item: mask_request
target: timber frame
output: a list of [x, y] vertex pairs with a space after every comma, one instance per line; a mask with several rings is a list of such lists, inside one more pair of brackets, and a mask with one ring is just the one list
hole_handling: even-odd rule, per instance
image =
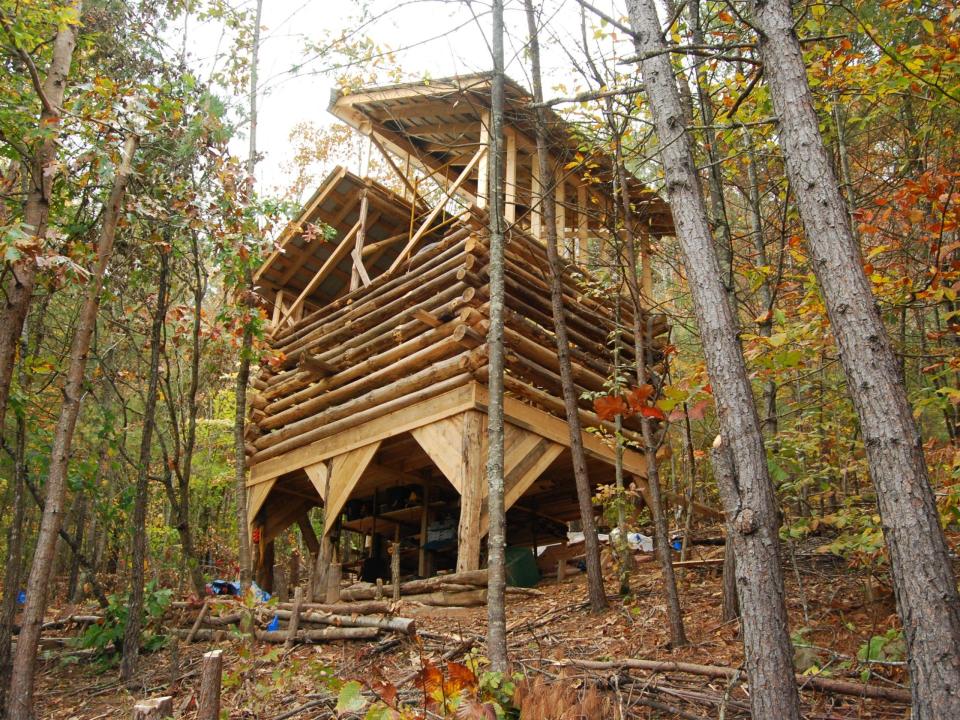
[[[348, 531], [362, 538], [365, 559], [383, 559], [386, 542], [394, 542], [407, 570], [425, 576], [442, 567], [470, 570], [481, 567], [485, 534], [488, 287], [488, 237], [486, 229], [486, 115], [489, 75], [376, 88], [332, 99], [331, 111], [371, 139], [403, 182], [396, 193], [338, 167], [283, 234], [257, 279], [273, 309], [272, 360], [255, 376], [246, 436], [248, 459], [248, 520], [262, 559], [260, 581], [268, 586], [272, 542], [291, 525], [298, 524], [312, 552], [333, 560], [332, 539]], [[508, 543], [533, 546], [566, 537], [567, 523], [579, 518], [553, 332], [546, 253], [543, 246], [528, 96], [516, 83], [508, 83], [506, 292], [505, 471]], [[615, 201], [601, 180], [607, 160], [579, 158], [572, 130], [553, 114], [551, 161], [558, 170], [558, 229], [565, 244], [564, 301], [583, 426], [597, 430], [582, 434], [593, 485], [614, 482], [613, 425], [595, 416], [588, 395], [603, 393], [612, 370], [609, 347], [619, 312], [622, 364], [634, 362], [630, 303], [618, 295], [590, 295], [583, 289], [595, 284], [583, 264], [600, 256], [613, 229], [606, 224]], [[669, 207], [637, 181], [630, 188], [642, 237], [672, 233]], [[644, 310], [649, 368], [658, 373], [669, 330], [663, 317]], [[646, 497], [645, 459], [629, 447], [623, 453], [623, 469]], [[336, 236], [321, 243], [303, 230], [319, 220], [333, 227]], [[324, 525], [317, 538], [307, 517], [313, 507], [323, 507]], [[650, 303], [649, 245], [644, 244], [645, 298]], [[629, 419], [623, 430], [628, 439], [638, 440], [636, 419]], [[594, 180], [578, 175], [589, 164]]]

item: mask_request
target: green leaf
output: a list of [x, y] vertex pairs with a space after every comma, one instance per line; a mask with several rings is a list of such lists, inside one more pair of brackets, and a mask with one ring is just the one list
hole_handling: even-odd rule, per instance
[[338, 713], [351, 712], [357, 712], [363, 709], [367, 705], [367, 700], [363, 697], [362, 692], [363, 687], [361, 683], [357, 681], [349, 681], [343, 685], [340, 691], [335, 709]]

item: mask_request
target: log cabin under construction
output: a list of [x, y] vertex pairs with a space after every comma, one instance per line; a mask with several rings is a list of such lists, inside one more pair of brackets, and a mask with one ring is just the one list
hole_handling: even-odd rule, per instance
[[[337, 167], [283, 233], [255, 279], [268, 310], [275, 361], [264, 365], [254, 379], [246, 437], [249, 472], [247, 491], [248, 519], [259, 562], [258, 582], [270, 587], [274, 538], [298, 524], [318, 566], [352, 560], [338, 555], [336, 539], [349, 530], [362, 553], [353, 563], [365, 576], [382, 575], [387, 564], [387, 545], [393, 542], [405, 573], [426, 577], [441, 569], [472, 570], [483, 566], [486, 517], [487, 390], [489, 305], [487, 207], [490, 78], [488, 74], [375, 88], [332, 97], [330, 112], [364, 136], [383, 157], [396, 189]], [[507, 81], [505, 123], [506, 308], [505, 313], [505, 496], [508, 545], [535, 546], [565, 540], [569, 522], [579, 519], [554, 335], [531, 98], [518, 84]], [[585, 267], [607, 259], [616, 215], [610, 160], [583, 152], [576, 127], [549, 113], [550, 166], [554, 168], [556, 223], [566, 267], [562, 280], [577, 392], [602, 392], [612, 371], [610, 343], [618, 311], [622, 328], [631, 328], [632, 304], [615, 293], [589, 293], [595, 281]], [[669, 207], [633, 177], [629, 187], [638, 236], [646, 239], [673, 233]], [[602, 432], [582, 433], [592, 486], [614, 482], [615, 449]], [[660, 361], [668, 329], [663, 316], [645, 312], [651, 365]], [[645, 492], [645, 459], [629, 448], [622, 456], [626, 477]], [[584, 427], [611, 429], [583, 398], [580, 409]], [[620, 350], [624, 366], [633, 362], [633, 337], [624, 330]], [[643, 286], [649, 304], [650, 281], [649, 246], [643, 242]], [[323, 528], [318, 538], [307, 515], [315, 507], [323, 508]], [[628, 420], [625, 433], [639, 429]]]

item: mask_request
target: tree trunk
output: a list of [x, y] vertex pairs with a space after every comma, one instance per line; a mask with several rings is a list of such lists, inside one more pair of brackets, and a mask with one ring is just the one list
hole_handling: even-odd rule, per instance
[[[54, 40], [50, 66], [42, 89], [45, 100], [37, 125], [45, 134], [29, 160], [30, 173], [27, 197], [24, 207], [23, 222], [37, 239], [38, 246], [37, 255], [42, 252], [49, 214], [49, 202], [54, 176], [47, 170], [56, 160], [59, 134], [50, 130], [59, 126], [60, 115], [77, 36], [78, 24], [62, 23]], [[12, 379], [17, 347], [29, 308], [35, 283], [37, 265], [33, 253], [13, 263], [11, 277], [3, 291], [4, 302], [0, 322], [0, 428], [4, 427], [5, 416]], [[74, 0], [72, 6], [78, 19], [82, 11], [82, 0]]]
[[151, 329], [148, 385], [144, 405], [137, 473], [136, 491], [133, 514], [130, 592], [127, 605], [127, 614], [120, 668], [121, 679], [129, 684], [137, 670], [143, 615], [146, 552], [146, 517], [149, 498], [149, 476], [159, 383], [159, 367], [164, 324], [167, 307], [169, 257], [166, 251], [159, 249], [160, 265], [158, 280], [157, 304]]
[[[252, 319], [246, 319], [244, 323], [235, 395], [236, 403], [235, 428], [235, 490], [237, 497], [238, 545], [241, 592], [245, 593], [253, 578], [252, 562], [246, 496], [246, 454], [244, 433], [246, 416], [246, 392], [249, 379], [253, 337]], [[249, 146], [247, 162], [247, 195], [249, 200], [253, 193], [257, 148], [257, 91], [260, 30], [263, 0], [257, 0], [251, 55], [251, 70], [249, 100], [250, 117], [249, 122]], [[248, 264], [245, 268], [245, 290], [244, 295], [248, 309], [252, 304], [253, 286], [252, 273]]]
[[488, 487], [488, 529], [487, 542], [489, 575], [488, 584], [488, 650], [493, 670], [506, 673], [508, 663], [505, 609], [505, 584], [504, 427], [504, 239], [503, 149], [504, 72], [503, 37], [504, 33], [503, 0], [492, 0], [492, 34], [493, 74], [492, 78], [488, 160], [489, 166], [488, 181], [490, 250], [489, 278], [490, 288], [489, 314], [490, 322], [487, 337], [489, 352], [488, 454], [486, 470]]
[[752, 690], [751, 703], [754, 717], [800, 720], [799, 701], [793, 677], [792, 656], [778, 547], [779, 518], [772, 484], [769, 478], [759, 420], [737, 335], [737, 324], [721, 279], [716, 251], [711, 237], [707, 212], [694, 163], [690, 139], [685, 133], [679, 96], [653, 0], [628, 0], [627, 6], [638, 52], [647, 56], [640, 65], [657, 132], [667, 191], [683, 253], [689, 286], [702, 339], [708, 372], [714, 390], [718, 417], [724, 437], [729, 437], [738, 483], [735, 494], [725, 495], [725, 508], [735, 528], [734, 543], [738, 565], [738, 587], [741, 601], [747, 672]]
[[[730, 527], [728, 522], [728, 532], [724, 547], [724, 558], [722, 580], [722, 622], [730, 622], [740, 617], [736, 580], [736, 559], [732, 539], [735, 529]], [[735, 488], [737, 484], [733, 468], [733, 463], [729, 454], [729, 447], [725, 445], [715, 443], [711, 450], [711, 457], [715, 479], [719, 488]]]
[[[656, 457], [657, 447], [650, 418], [641, 413], [640, 418], [647, 472], [647, 481], [651, 503], [650, 509], [654, 522], [656, 554], [662, 572], [672, 648], [680, 647], [688, 644], [685, 632], [677, 585], [672, 560], [667, 521], [663, 505], [658, 464]], [[620, 138], [615, 140], [617, 170], [627, 238], [625, 245], [627, 265], [625, 276], [633, 307], [633, 324], [636, 383], [640, 388], [647, 383], [647, 355], [650, 342], [644, 327], [643, 299], [637, 277], [636, 237], [633, 231], [634, 225]], [[652, 386], [654, 380], [652, 375], [649, 380]]]
[[36, 653], [41, 627], [47, 604], [47, 592], [50, 582], [58, 534], [61, 529], [66, 490], [66, 479], [73, 437], [82, 397], [85, 372], [89, 350], [96, 322], [104, 276], [112, 253], [117, 224], [139, 138], [134, 135], [127, 139], [104, 216], [98, 245], [96, 265], [87, 282], [83, 305], [70, 350], [70, 361], [63, 391], [63, 399], [53, 441], [46, 485], [46, 498], [27, 586], [27, 595], [13, 668], [10, 696], [9, 720], [29, 720], [31, 715]]
[[[599, 547], [579, 414], [579, 398], [573, 378], [569, 351], [570, 347], [563, 304], [562, 277], [563, 272], [557, 246], [557, 238], [554, 170], [550, 165], [547, 144], [546, 116], [543, 107], [537, 107], [535, 118], [535, 128], [540, 180], [539, 197], [534, 201], [540, 203], [546, 232], [546, 249], [550, 272], [551, 303], [563, 397], [571, 443], [570, 447], [585, 547], [585, 556], [588, 578], [588, 592], [591, 611], [600, 612], [608, 607], [599, 556]], [[529, 47], [534, 103], [539, 104], [543, 102], [538, 33], [532, 0], [525, 0], [529, 39]]]
[[11, 515], [7, 538], [7, 555], [4, 572], [4, 584], [2, 602], [0, 606], [0, 717], [4, 717], [7, 705], [7, 691], [11, 676], [11, 643], [22, 571], [25, 509], [26, 447], [26, 424], [18, 414], [13, 474], [12, 495], [10, 499]]
[[847, 210], [820, 133], [788, 0], [753, 2], [754, 16], [760, 32], [760, 49], [771, 97], [779, 119], [779, 137], [789, 177], [797, 196], [811, 258], [836, 339], [850, 394], [858, 414], [889, 551], [896, 598], [906, 638], [915, 716], [920, 719], [960, 717], [960, 600], [928, 475], [920, 438], [902, 382], [897, 360], [862, 267], [862, 259], [848, 222]]

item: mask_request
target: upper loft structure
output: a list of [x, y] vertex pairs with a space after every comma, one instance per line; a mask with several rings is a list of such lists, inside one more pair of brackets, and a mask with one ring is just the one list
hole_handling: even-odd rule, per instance
[[[262, 556], [260, 581], [267, 585], [273, 539], [297, 522], [313, 552], [330, 559], [335, 536], [350, 532], [365, 538], [357, 569], [371, 577], [385, 568], [387, 542], [397, 543], [405, 571], [425, 575], [442, 568], [475, 569], [481, 565], [486, 532], [485, 493], [489, 304], [486, 159], [489, 76], [377, 88], [333, 98], [331, 112], [371, 139], [398, 178], [398, 193], [338, 168], [327, 178], [257, 275], [262, 292], [273, 305], [272, 345], [278, 356], [255, 377], [247, 432], [249, 522]], [[565, 538], [567, 523], [579, 517], [559, 374], [531, 124], [530, 99], [517, 84], [509, 83], [506, 128], [506, 324], [505, 475], [508, 543], [528, 546]], [[616, 293], [593, 298], [583, 292], [584, 260], [602, 257], [616, 203], [603, 179], [609, 166], [602, 157], [579, 158], [572, 128], [551, 114], [551, 163], [558, 175], [557, 222], [569, 262], [561, 282], [577, 393], [602, 393], [613, 370], [609, 343], [619, 313], [622, 328], [632, 327], [632, 304]], [[630, 188], [640, 236], [672, 233], [669, 207], [635, 180]], [[613, 483], [616, 453], [611, 443], [594, 433], [582, 433], [592, 484]], [[668, 329], [664, 318], [645, 312], [647, 366], [654, 369], [662, 362]], [[645, 493], [645, 460], [629, 448], [623, 455], [624, 470]], [[614, 430], [583, 399], [580, 404], [582, 426]], [[324, 507], [325, 524], [319, 540], [305, 518], [312, 507]], [[634, 363], [634, 338], [623, 330], [620, 357], [625, 368]], [[635, 419], [626, 420], [624, 433], [637, 440]], [[332, 237], [315, 228], [320, 220], [334, 229]]]

